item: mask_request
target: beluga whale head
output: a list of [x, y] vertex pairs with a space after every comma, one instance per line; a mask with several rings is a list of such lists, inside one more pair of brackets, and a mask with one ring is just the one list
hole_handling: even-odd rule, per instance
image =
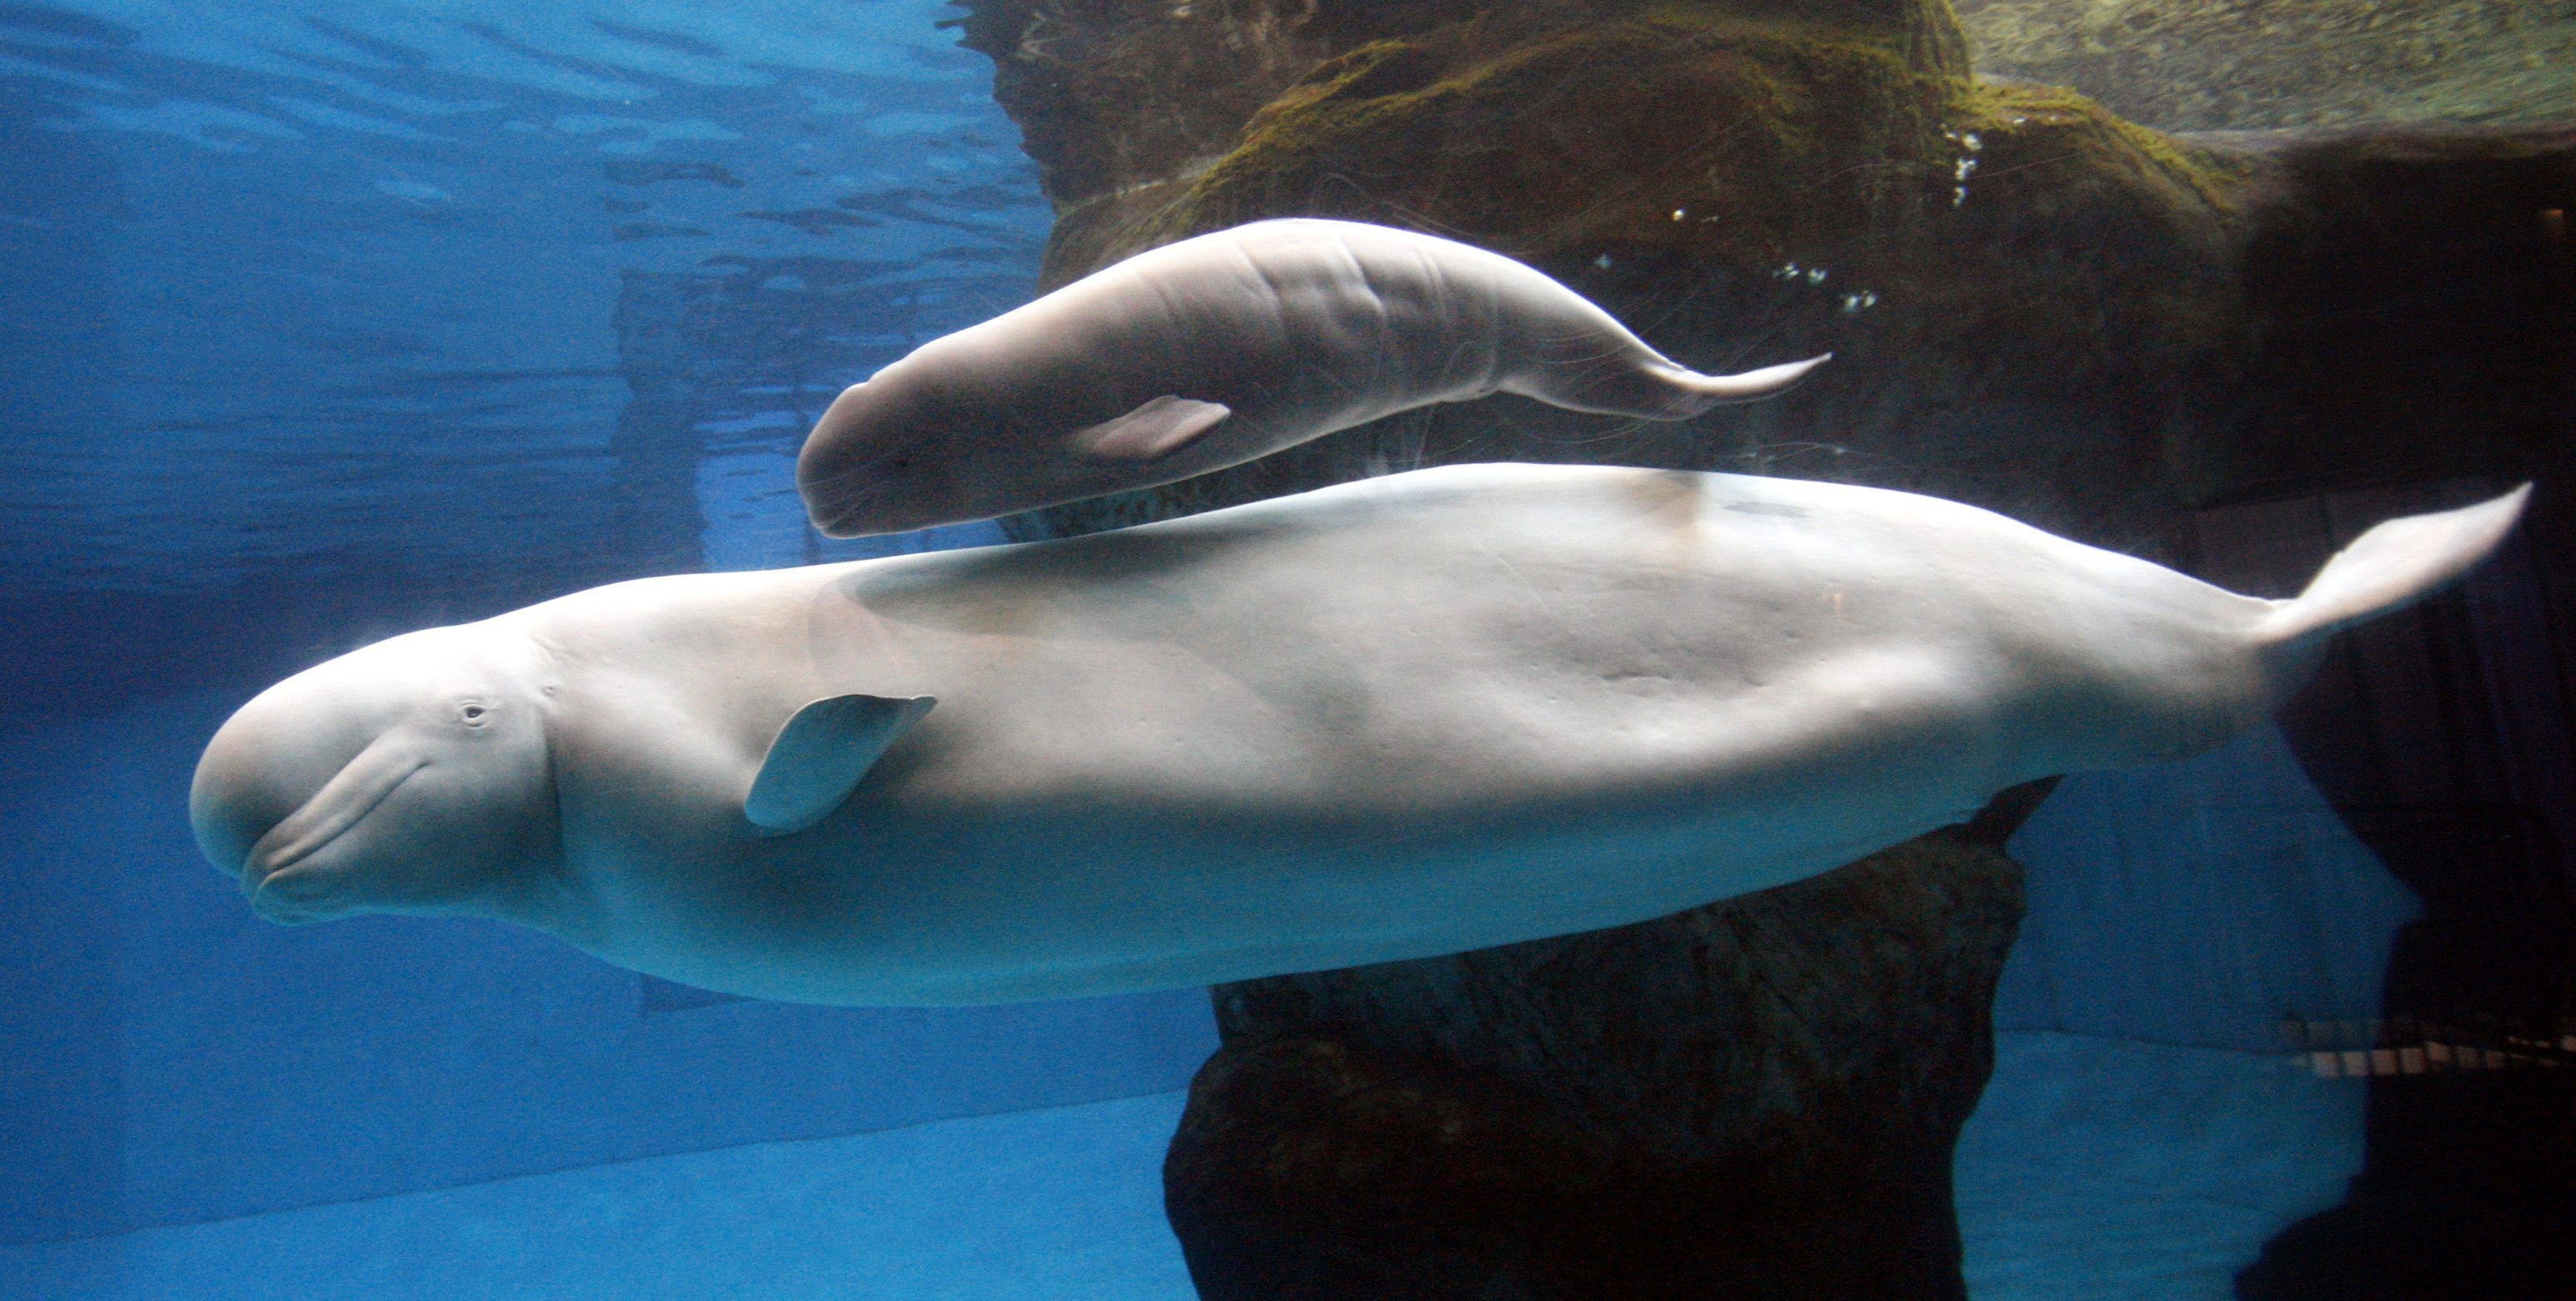
[[800, 454], [799, 481], [816, 527], [830, 537], [897, 532], [992, 516], [1027, 496], [1063, 495], [1031, 474], [1051, 418], [1046, 412], [1021, 413], [1009, 394], [985, 392], [957, 367], [940, 364], [963, 347], [956, 338], [940, 340], [843, 392], [830, 407]]
[[365, 912], [502, 915], [516, 911], [520, 896], [560, 876], [560, 823], [548, 751], [540, 653], [526, 640], [461, 627], [433, 629], [392, 638], [299, 673], [253, 698], [216, 732], [195, 771], [189, 808], [198, 846], [218, 869], [235, 875], [256, 912], [273, 922], [297, 924]]

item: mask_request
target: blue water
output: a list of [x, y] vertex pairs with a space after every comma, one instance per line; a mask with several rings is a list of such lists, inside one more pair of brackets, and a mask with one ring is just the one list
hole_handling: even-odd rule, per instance
[[[236, 1301], [283, 1297], [619, 1299], [645, 1297], [869, 1301], [976, 1301], [999, 1297], [1083, 1301], [1186, 1301], [1194, 1295], [1162, 1219], [1155, 1169], [1182, 1098], [1162, 1095], [791, 1143], [764, 1143], [61, 1244], [0, 1248], [0, 1263], [36, 1295]], [[2218, 1301], [2261, 1242], [2295, 1219], [2332, 1203], [2358, 1158], [2358, 1085], [2321, 1086], [2256, 1055], [2046, 1033], [2004, 1035], [1996, 1084], [1961, 1145], [1959, 1194], [1972, 1292], [1981, 1301]]]
[[[794, 447], [829, 396], [915, 344], [1026, 300], [1051, 218], [979, 56], [958, 51], [927, 0], [261, 0], [0, 2], [0, 724], [0, 1293], [28, 1297], [1187, 1297], [1189, 1285], [1159, 1210], [1159, 1154], [1214, 1031], [1201, 993], [945, 1012], [801, 1008], [706, 996], [604, 966], [547, 939], [491, 925], [374, 918], [291, 932], [257, 923], [189, 843], [182, 799], [196, 749], [228, 709], [279, 674], [395, 630], [477, 616], [595, 581], [994, 541], [989, 525], [866, 544], [826, 544], [806, 530], [790, 483]], [[2359, 1158], [2359, 1085], [2300, 1075], [2276, 1051], [2279, 1015], [2372, 1016], [2390, 934], [2415, 907], [2265, 732], [2192, 766], [2070, 782], [2015, 847], [2032, 864], [2032, 916], [2000, 999], [2003, 1065], [1960, 1157], [1962, 1215], [1980, 1298], [2226, 1296], [2226, 1278], [2287, 1222], [2331, 1204]]]
[[[394, 630], [472, 617], [598, 581], [678, 569], [756, 567], [999, 538], [988, 525], [865, 544], [827, 544], [807, 531], [791, 483], [794, 446], [833, 393], [919, 342], [1028, 298], [1050, 217], [980, 57], [955, 50], [938, 5], [821, 0], [742, 4], [367, 3], [0, 5], [0, 594], [7, 598], [0, 813], [13, 906], [0, 945], [0, 1242], [83, 1238], [369, 1200], [660, 1156], [1170, 1093], [1214, 1043], [1202, 994], [943, 1013], [802, 1008], [718, 999], [635, 977], [520, 931], [380, 918], [302, 933], [259, 925], [191, 849], [182, 806], [192, 753], [233, 705], [281, 673]], [[177, 1295], [204, 1271], [111, 1270], [134, 1295]], [[224, 1285], [292, 1294], [253, 1265]]]

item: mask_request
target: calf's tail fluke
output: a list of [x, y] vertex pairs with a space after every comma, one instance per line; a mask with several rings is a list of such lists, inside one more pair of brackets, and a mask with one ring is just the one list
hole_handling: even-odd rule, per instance
[[1760, 399], [1785, 391], [1799, 382], [1811, 371], [1832, 358], [1831, 352], [1809, 358], [1727, 375], [1709, 375], [1675, 365], [1659, 377], [1668, 385], [1704, 400], [1699, 407]]
[[1666, 421], [1692, 418], [1722, 404], [1752, 401], [1785, 392], [1832, 357], [1832, 353], [1728, 375], [1703, 374], [1671, 361], [1632, 339], [1633, 351], [1590, 359], [1592, 364], [1566, 364], [1542, 368], [1504, 384], [1502, 388], [1570, 410]]
[[1834, 353], [1821, 353], [1803, 361], [1784, 361], [1778, 366], [1763, 366], [1755, 371], [1738, 371], [1730, 376], [1706, 376], [1683, 365], [1656, 370], [1656, 378], [1669, 388], [1691, 396], [1685, 400], [1686, 415], [1695, 415], [1724, 402], [1750, 402], [1755, 399], [1789, 391], [1814, 368], [1834, 359]]
[[2391, 520], [2375, 526], [2330, 559], [2299, 596], [2276, 607], [2264, 618], [2257, 635], [2267, 655], [2298, 662], [2337, 630], [2398, 610], [2445, 587], [2486, 559], [2502, 542], [2521, 515], [2531, 490], [2528, 483], [2499, 497], [2464, 508]]

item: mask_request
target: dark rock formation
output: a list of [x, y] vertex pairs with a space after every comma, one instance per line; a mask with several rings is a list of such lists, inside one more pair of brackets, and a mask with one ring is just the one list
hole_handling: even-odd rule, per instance
[[1349, 1298], [1965, 1298], [1950, 1190], [1951, 1149], [1993, 1066], [1986, 1008], [2019, 917], [2019, 868], [1962, 830], [1925, 837], [1819, 879], [1645, 924], [1445, 958], [1232, 984], [1216, 991], [1224, 1047], [1200, 1073], [1166, 1165], [1166, 1205], [1202, 1295], [1213, 1301]]
[[[997, 59], [996, 95], [1022, 126], [1059, 214], [1045, 277], [1060, 284], [1142, 248], [1264, 216], [1349, 216], [1455, 236], [1524, 258], [1593, 297], [1674, 358], [1716, 372], [1833, 349], [1837, 362], [1792, 395], [1671, 425], [1605, 421], [1506, 398], [1406, 413], [1215, 475], [1019, 520], [1025, 534], [1088, 532], [1430, 463], [1519, 458], [1773, 472], [1940, 492], [2098, 542], [2155, 552], [2178, 510], [2237, 497], [2460, 473], [2531, 474], [2562, 456], [2576, 301], [2564, 212], [2576, 202], [2576, 137], [2560, 128], [2184, 139], [2128, 124], [2074, 91], [1976, 80], [1945, 0], [971, 0], [966, 43]], [[1201, 1077], [1167, 1168], [1167, 1202], [1199, 1283], [1210, 1298], [1959, 1297], [1947, 1153], [1987, 1071], [1989, 996], [2019, 910], [2018, 875], [1992, 848], [1949, 834], [1898, 848], [1837, 875], [1636, 927], [1439, 960], [1246, 983], [1217, 991], [1226, 1046]]]
[[2241, 203], [2236, 269], [2247, 348], [2239, 382], [2190, 454], [2198, 497], [2277, 495], [2347, 486], [2469, 477], [2557, 480], [2569, 468], [2571, 412], [2576, 412], [2576, 249], [2569, 244], [2566, 212], [2576, 205], [2576, 124], [2522, 131], [2419, 133], [2350, 131], [2317, 137], [2273, 136], [2250, 145], [2262, 162]]
[[2503, 1297], [2576, 1298], [2576, 1057], [2567, 1040], [2576, 1023], [2576, 908], [2558, 839], [2527, 804], [2442, 802], [2365, 805], [2352, 820], [2368, 844], [2424, 901], [2426, 915], [2401, 929], [2392, 952], [2385, 997], [2389, 1035], [2497, 1050], [2511, 1063], [2501, 1068], [2376, 1076], [2368, 1084], [2364, 1165], [2341, 1204], [2284, 1229], [2236, 1279], [2242, 1301], [2480, 1301]]

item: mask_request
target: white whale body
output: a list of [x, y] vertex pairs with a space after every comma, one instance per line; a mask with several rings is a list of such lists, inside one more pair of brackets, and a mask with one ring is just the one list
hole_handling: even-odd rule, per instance
[[1661, 356], [1599, 307], [1543, 273], [1496, 253], [1427, 235], [1359, 222], [1282, 218], [1248, 224], [1143, 252], [996, 318], [930, 342], [841, 394], [815, 426], [800, 455], [799, 486], [816, 527], [837, 537], [884, 533], [971, 520], [1193, 477], [1413, 407], [1509, 392], [1577, 410], [1667, 421], [1785, 390], [1823, 357], [1726, 376], [1700, 375]]
[[539, 928], [617, 963], [684, 982], [771, 998], [863, 1005], [998, 1001], [1188, 985], [1436, 954], [1631, 922], [1813, 875], [1965, 816], [2002, 788], [2053, 773], [2179, 757], [2222, 742], [2294, 689], [2329, 633], [2429, 593], [2487, 555], [2515, 520], [2525, 495], [2381, 525], [2333, 560], [2296, 600], [2251, 599], [1952, 502], [1887, 491], [1775, 479], [1593, 467], [1485, 465], [1419, 471], [1081, 539], [795, 569], [646, 579], [586, 591], [481, 622], [401, 635], [300, 673], [248, 702], [209, 742], [191, 796], [199, 843], [271, 919], [296, 922], [364, 911], [483, 914]]

